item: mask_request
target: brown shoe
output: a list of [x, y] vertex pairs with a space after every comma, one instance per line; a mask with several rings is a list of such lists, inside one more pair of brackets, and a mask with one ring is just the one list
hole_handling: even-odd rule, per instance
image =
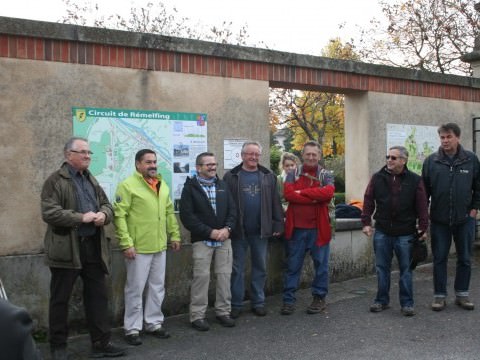
[[317, 295], [313, 295], [313, 300], [309, 307], [307, 309], [307, 313], [310, 314], [316, 314], [321, 312], [325, 310], [326, 308], [326, 304], [325, 299]]
[[435, 297], [433, 302], [432, 303], [431, 307], [433, 311], [441, 311], [445, 309], [446, 305], [446, 303], [445, 298], [443, 298]]
[[470, 301], [468, 297], [457, 297], [455, 301], [455, 304], [462, 308], [466, 310], [474, 310], [474, 306], [473, 302]]

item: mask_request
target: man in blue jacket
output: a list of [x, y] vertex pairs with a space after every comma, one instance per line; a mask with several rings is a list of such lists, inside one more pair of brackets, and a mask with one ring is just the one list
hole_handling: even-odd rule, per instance
[[471, 258], [473, 242], [475, 234], [475, 220], [480, 204], [480, 164], [476, 155], [472, 152], [466, 150], [459, 144], [461, 131], [458, 125], [454, 123], [448, 123], [439, 127], [438, 131], [441, 144], [438, 151], [427, 157], [423, 165], [422, 175], [431, 204], [430, 209], [432, 250], [434, 265], [433, 271], [434, 279], [434, 299], [432, 305], [432, 311], [442, 311], [446, 305], [447, 262], [452, 240], [452, 237], [455, 243], [457, 258], [456, 272], [454, 286], [456, 298], [455, 303], [462, 308], [468, 310], [474, 310], [474, 304], [469, 298], [469, 287], [471, 272]]
[[196, 166], [197, 174], [191, 178], [187, 178], [182, 193], [180, 203], [180, 217], [183, 224], [191, 233], [191, 237], [193, 257], [193, 276], [191, 289], [190, 320], [193, 328], [200, 331], [210, 330], [206, 315], [208, 303], [208, 291], [212, 258], [215, 257], [214, 264], [216, 279], [216, 297], [215, 306], [216, 318], [222, 326], [231, 327], [235, 326], [235, 321], [230, 317], [231, 305], [230, 279], [232, 270], [232, 251], [230, 235], [236, 221], [236, 208], [232, 197], [226, 184], [218, 178], [216, 172], [217, 164], [213, 153], [205, 152], [198, 155], [196, 159]]

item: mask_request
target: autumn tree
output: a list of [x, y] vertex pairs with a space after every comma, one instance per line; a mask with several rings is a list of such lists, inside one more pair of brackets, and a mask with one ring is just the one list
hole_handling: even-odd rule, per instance
[[359, 39], [352, 39], [352, 43], [364, 60], [383, 64], [451, 74], [471, 75], [470, 65], [461, 60], [461, 56], [472, 51], [475, 37], [479, 35], [479, 14], [474, 8], [474, 1], [470, 0], [399, 0], [394, 2], [381, 1], [382, 11], [387, 21], [387, 25], [376, 19], [372, 19], [370, 28], [361, 29]]
[[[322, 146], [324, 157], [340, 155], [344, 155], [344, 96], [340, 94], [313, 92], [315, 91], [301, 91], [289, 89], [273, 89], [271, 93], [270, 102], [271, 111], [270, 116], [271, 125], [287, 126], [293, 133], [293, 139], [292, 144], [294, 149], [300, 150], [305, 142], [309, 140], [318, 141]], [[358, 60], [359, 56], [355, 53], [350, 45], [345, 45], [338, 39], [332, 39], [322, 52], [323, 56], [342, 59]]]

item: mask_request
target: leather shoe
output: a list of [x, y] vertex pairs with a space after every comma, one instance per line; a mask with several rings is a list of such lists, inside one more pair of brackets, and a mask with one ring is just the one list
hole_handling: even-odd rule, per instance
[[155, 337], [162, 339], [166, 339], [170, 337], [170, 334], [162, 327], [159, 328], [153, 331], [149, 332], [146, 333], [149, 334]]
[[208, 331], [210, 327], [209, 326], [208, 321], [205, 319], [198, 319], [192, 322], [191, 323], [192, 327], [197, 330], [200, 331]]
[[122, 356], [125, 354], [126, 350], [125, 348], [117, 346], [111, 342], [105, 343], [107, 344], [103, 344], [100, 342], [95, 342], [92, 346], [92, 351], [90, 357], [94, 358], [111, 357], [117, 357]]
[[235, 320], [233, 319], [228, 315], [218, 315], [220, 316], [216, 316], [216, 318], [222, 326], [227, 327], [234, 327], [235, 325]]
[[262, 317], [262, 316], [266, 316], [267, 313], [266, 310], [264, 306], [260, 306], [252, 308], [252, 312], [256, 315]]
[[125, 335], [125, 340], [129, 345], [138, 346], [142, 344], [142, 341], [139, 335], [140, 334], [134, 333], [133, 334]]

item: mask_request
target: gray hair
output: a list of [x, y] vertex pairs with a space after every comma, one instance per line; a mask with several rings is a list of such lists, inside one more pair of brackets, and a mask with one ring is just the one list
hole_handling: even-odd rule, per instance
[[247, 141], [243, 143], [241, 151], [242, 155], [244, 153], [244, 149], [248, 146], [250, 145], [254, 145], [258, 147], [260, 151], [261, 154], [262, 152], [262, 147], [259, 142], [253, 141]]
[[408, 159], [409, 155], [408, 151], [405, 147], [401, 146], [393, 146], [388, 149], [390, 150], [398, 150], [400, 153], [400, 157], [407, 159]]
[[74, 141], [82, 141], [88, 143], [88, 141], [86, 138], [80, 137], [72, 137], [65, 143], [64, 148], [64, 153], [65, 153], [72, 149]]

